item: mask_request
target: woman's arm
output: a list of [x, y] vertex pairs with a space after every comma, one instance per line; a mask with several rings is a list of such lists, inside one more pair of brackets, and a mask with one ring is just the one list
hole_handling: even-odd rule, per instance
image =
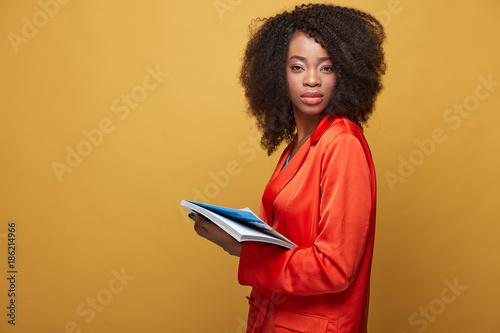
[[371, 215], [373, 200], [371, 193], [372, 182], [371, 171], [364, 150], [356, 137], [348, 134], [341, 134], [332, 141], [324, 154], [320, 187], [321, 197], [319, 203], [320, 221], [297, 221], [297, 223], [318, 223], [319, 233], [312, 247], [298, 247], [288, 251], [277, 246], [253, 242], [245, 242], [241, 252], [238, 277], [241, 284], [254, 286], [267, 290], [271, 290], [300, 295], [310, 295], [344, 291], [356, 277], [365, 251], [365, 245], [374, 220]]

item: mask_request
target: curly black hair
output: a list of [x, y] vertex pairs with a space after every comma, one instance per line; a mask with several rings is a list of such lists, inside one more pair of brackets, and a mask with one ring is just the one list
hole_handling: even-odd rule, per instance
[[292, 115], [292, 105], [289, 94], [286, 73], [286, 61], [290, 41], [295, 32], [304, 32], [322, 46], [332, 59], [333, 67], [337, 79], [330, 105], [322, 112], [327, 115], [336, 115], [346, 117], [361, 126], [367, 121], [373, 110], [377, 96], [382, 88], [382, 77], [386, 69], [382, 45], [385, 38], [384, 29], [378, 20], [369, 14], [352, 8], [323, 4], [304, 4], [289, 12], [286, 11], [271, 18], [254, 20], [250, 28], [251, 35], [245, 51], [240, 77], [248, 103], [248, 113], [256, 118], [259, 129], [263, 132], [261, 144], [270, 156], [283, 140], [290, 142], [295, 134], [295, 121]]

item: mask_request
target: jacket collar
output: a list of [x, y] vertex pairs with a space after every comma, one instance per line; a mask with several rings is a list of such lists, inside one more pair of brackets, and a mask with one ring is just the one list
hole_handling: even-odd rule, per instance
[[311, 145], [313, 145], [317, 143], [321, 137], [325, 132], [333, 123], [338, 117], [334, 115], [335, 116], [331, 116], [325, 115], [320, 121], [310, 139]]

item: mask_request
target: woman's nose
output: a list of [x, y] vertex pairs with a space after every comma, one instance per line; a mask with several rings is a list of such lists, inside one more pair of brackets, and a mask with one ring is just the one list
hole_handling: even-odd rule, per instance
[[311, 69], [307, 71], [305, 76], [304, 79], [304, 85], [312, 87], [320, 85], [321, 81], [320, 83], [319, 73], [316, 70], [312, 69]]

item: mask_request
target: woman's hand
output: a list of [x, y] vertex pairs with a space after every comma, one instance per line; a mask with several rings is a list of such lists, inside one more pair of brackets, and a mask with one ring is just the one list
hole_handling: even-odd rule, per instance
[[196, 213], [192, 213], [188, 216], [195, 221], [194, 228], [198, 235], [218, 245], [231, 255], [239, 257], [241, 252], [242, 244], [236, 240], [231, 236], [215, 224], [201, 215]]

